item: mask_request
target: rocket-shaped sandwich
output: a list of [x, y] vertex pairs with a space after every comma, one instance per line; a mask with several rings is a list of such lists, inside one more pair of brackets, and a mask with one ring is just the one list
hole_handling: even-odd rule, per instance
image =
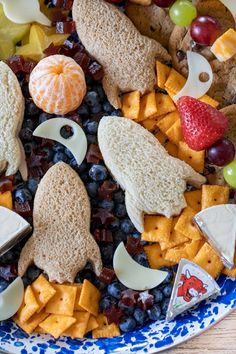
[[198, 187], [205, 182], [205, 177], [197, 173], [186, 163], [176, 158], [171, 157], [165, 149], [153, 135], [140, 125], [129, 119], [120, 117], [103, 117], [99, 124], [98, 133], [99, 146], [103, 156], [105, 163], [113, 176], [125, 191], [125, 198], [128, 215], [138, 231], [143, 232], [144, 226], [144, 214], [159, 214], [169, 217], [180, 214], [181, 210], [187, 206], [184, 196], [187, 181], [194, 186]]
[[93, 237], [90, 233], [90, 205], [88, 196], [83, 183], [75, 171], [67, 164], [60, 162], [49, 169], [43, 178], [40, 183], [35, 197], [33, 214], [34, 232], [32, 236], [25, 245], [21, 253], [18, 265], [18, 270], [20, 277], [24, 274], [30, 264], [34, 263], [38, 267], [46, 272], [50, 281], [55, 281], [59, 283], [69, 282], [72, 283], [78, 271], [84, 268], [87, 262], [91, 262], [96, 274], [99, 275], [102, 268], [102, 262], [99, 248]]

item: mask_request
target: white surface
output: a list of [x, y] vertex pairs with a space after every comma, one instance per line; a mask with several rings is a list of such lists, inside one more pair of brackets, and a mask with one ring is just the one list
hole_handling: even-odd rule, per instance
[[[187, 81], [183, 88], [173, 97], [174, 101], [177, 101], [180, 97], [185, 96], [189, 96], [193, 97], [197, 99], [203, 96], [207, 93], [211, 86], [213, 81], [213, 74], [212, 69], [208, 61], [201, 55], [195, 52], [187, 51], [188, 70], [189, 72]], [[200, 81], [199, 77], [201, 73], [206, 73], [210, 76], [207, 82]]]
[[118, 247], [117, 247], [113, 257], [113, 267], [117, 277], [123, 285], [134, 290], [144, 291], [145, 290], [151, 289], [157, 286], [162, 283], [168, 274], [167, 272], [158, 270], [151, 269], [146, 267], [142, 266], [132, 259], [132, 258], [128, 253], [125, 247], [123, 242], [121, 242]]
[[[82, 128], [76, 123], [69, 119], [60, 117], [61, 118], [53, 118], [46, 121], [41, 124], [37, 127], [33, 133], [34, 136], [51, 139], [56, 141], [62, 144], [68, 148], [76, 159], [78, 165], [80, 165], [84, 159], [87, 151], [87, 139], [85, 134]], [[66, 125], [70, 126], [73, 130], [73, 134], [70, 138], [66, 139], [63, 138], [60, 133], [61, 128]]]
[[21, 277], [17, 277], [1, 294], [0, 292], [0, 321], [8, 319], [14, 315], [17, 312], [21, 305], [23, 301], [24, 295], [24, 285], [22, 280]]

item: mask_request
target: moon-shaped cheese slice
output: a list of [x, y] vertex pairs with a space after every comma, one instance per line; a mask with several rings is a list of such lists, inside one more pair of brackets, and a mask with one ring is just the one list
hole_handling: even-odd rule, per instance
[[131, 289], [136, 290], [142, 291], [154, 288], [163, 282], [168, 274], [167, 272], [158, 270], [151, 269], [146, 267], [142, 266], [132, 259], [132, 258], [128, 253], [122, 241], [117, 248], [114, 254], [113, 259], [113, 267], [117, 277], [122, 284]]
[[[187, 51], [187, 57], [189, 73], [188, 78], [183, 88], [173, 97], [174, 101], [177, 101], [180, 97], [185, 96], [189, 96], [193, 97], [197, 99], [205, 95], [211, 86], [213, 79], [213, 74], [212, 69], [208, 61], [201, 55], [195, 52]], [[208, 81], [204, 82], [200, 80], [200, 74], [207, 73], [208, 75]]]
[[0, 293], [0, 321], [2, 321], [10, 318], [17, 312], [21, 305], [23, 301], [24, 295], [24, 285], [22, 280], [21, 277], [17, 277], [7, 288], [7, 289]]
[[40, 5], [38, 0], [0, 0], [0, 3], [2, 3], [4, 12], [7, 18], [13, 22], [19, 24], [25, 24], [33, 22], [37, 22], [43, 25], [50, 26], [51, 26], [51, 22], [40, 10]]
[[[87, 151], [87, 139], [85, 134], [82, 128], [75, 122], [69, 119], [65, 118], [53, 118], [46, 121], [41, 124], [34, 130], [33, 135], [38, 137], [50, 139], [54, 140], [62, 144], [70, 150], [76, 160], [78, 165], [80, 165], [84, 159]], [[60, 131], [65, 126], [69, 126], [73, 129], [73, 134], [70, 138], [66, 139], [62, 137]]]

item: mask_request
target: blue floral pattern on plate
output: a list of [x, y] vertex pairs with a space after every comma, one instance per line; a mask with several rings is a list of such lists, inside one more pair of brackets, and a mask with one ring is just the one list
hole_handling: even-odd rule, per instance
[[81, 354], [134, 354], [155, 353], [179, 344], [201, 333], [220, 320], [236, 308], [236, 281], [225, 276], [221, 276], [218, 282], [221, 288], [221, 295], [215, 299], [205, 301], [185, 315], [178, 316], [176, 320], [169, 323], [165, 321], [153, 322], [138, 330], [114, 338], [94, 340], [87, 338], [83, 340], [75, 340], [65, 337], [55, 340], [51, 337], [46, 335], [36, 335], [28, 336], [14, 324], [10, 321], [0, 322], [0, 348], [15, 354], [73, 354], [77, 352]]

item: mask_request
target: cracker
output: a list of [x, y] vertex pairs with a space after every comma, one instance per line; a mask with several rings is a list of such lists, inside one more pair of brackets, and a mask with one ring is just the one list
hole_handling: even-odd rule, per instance
[[60, 336], [70, 327], [76, 322], [76, 318], [71, 317], [63, 315], [60, 315], [50, 314], [44, 321], [39, 324], [39, 327], [43, 329], [46, 333], [51, 334], [54, 338], [58, 338]]
[[99, 325], [95, 316], [91, 315], [90, 315], [87, 325], [86, 332], [84, 333], [88, 333], [93, 330], [97, 328], [98, 328]]
[[166, 132], [166, 134], [170, 141], [176, 145], [179, 145], [179, 142], [183, 139], [181, 125], [180, 119], [178, 119]]
[[203, 185], [202, 188], [202, 210], [209, 207], [222, 204], [227, 204], [229, 199], [229, 188], [224, 186], [212, 185]]
[[17, 315], [19, 319], [20, 322], [24, 323], [28, 321], [38, 310], [40, 306], [39, 305], [36, 299], [31, 286], [29, 284], [26, 289], [25, 291], [23, 303], [19, 310], [18, 309]]
[[210, 105], [214, 108], [217, 108], [219, 106], [219, 102], [215, 100], [211, 97], [207, 95], [202, 96], [199, 100], [200, 100], [200, 101]]
[[76, 319], [76, 322], [68, 329], [62, 334], [68, 336], [70, 336], [68, 337], [81, 339], [84, 337], [88, 323], [90, 315], [88, 312], [74, 312], [73, 317], [74, 318]]
[[236, 277], [236, 255], [235, 253], [234, 260], [234, 267], [231, 269], [229, 269], [225, 267], [222, 272], [224, 274], [230, 277], [235, 279]]
[[201, 240], [190, 240], [178, 246], [168, 249], [167, 250], [165, 254], [165, 257], [166, 261], [177, 263], [179, 263], [182, 258], [187, 258], [185, 259], [193, 260], [193, 259], [199, 250], [200, 244], [201, 244]]
[[156, 96], [157, 114], [157, 116], [161, 116], [162, 115], [167, 114], [176, 110], [176, 107], [174, 103], [170, 97], [168, 95], [160, 93], [157, 93]]
[[170, 155], [174, 157], [177, 157], [178, 155], [178, 147], [176, 145], [169, 141], [168, 140], [164, 146], [167, 151], [169, 154]]
[[174, 91], [170, 90], [165, 87], [165, 89], [168, 94], [172, 100], [173, 100], [173, 99], [176, 94]]
[[151, 216], [151, 215], [145, 217], [144, 226], [144, 231], [141, 236], [141, 239], [144, 241], [155, 242], [159, 242], [168, 241], [170, 237], [172, 226], [173, 219], [171, 218], [167, 218], [163, 216]]
[[140, 108], [140, 92], [138, 91], [134, 91], [123, 95], [122, 100], [122, 112], [125, 118], [126, 117], [132, 119], [138, 119]]
[[32, 284], [32, 289], [34, 293], [36, 299], [39, 305], [39, 308], [37, 312], [40, 312], [46, 305], [49, 301], [56, 293], [56, 291], [51, 284], [47, 281], [45, 277], [41, 274]]
[[180, 74], [174, 69], [172, 68], [166, 82], [165, 83], [165, 89], [167, 89], [176, 94], [182, 89], [186, 82], [186, 78]]
[[64, 285], [54, 284], [53, 286], [56, 291], [56, 293], [51, 300], [47, 303], [46, 308], [46, 312], [52, 314], [60, 315], [71, 316], [73, 315], [76, 296], [77, 292], [77, 288], [73, 286], [68, 285]]
[[188, 238], [194, 240], [199, 240], [202, 238], [200, 233], [194, 224], [193, 219], [196, 213], [195, 210], [189, 207], [186, 207], [180, 216], [174, 228], [177, 232], [179, 232]]
[[157, 86], [162, 89], [165, 89], [165, 83], [170, 73], [171, 68], [164, 64], [159, 61], [156, 62], [157, 81]]
[[224, 267], [224, 266], [220, 258], [212, 248], [206, 241], [205, 243], [197, 254], [193, 260], [193, 261], [209, 273], [213, 278], [217, 278], [219, 274], [220, 274]]
[[34, 314], [27, 322], [23, 323], [19, 320], [18, 316], [16, 316], [13, 318], [16, 324], [23, 329], [26, 333], [30, 335], [36, 329], [40, 323], [46, 319], [49, 315], [46, 313], [42, 311], [42, 312]]
[[9, 191], [7, 191], [3, 193], [0, 193], [0, 206], [7, 208], [12, 210], [13, 208], [12, 193]]
[[147, 129], [147, 130], [152, 132], [153, 131], [155, 130], [157, 122], [157, 119], [155, 118], [149, 118], [151, 119], [147, 119], [142, 122], [143, 127]]
[[87, 311], [97, 317], [99, 309], [99, 304], [101, 296], [100, 291], [91, 283], [86, 279], [85, 279], [83, 283], [79, 301], [79, 306], [80, 306], [86, 311]]
[[156, 114], [157, 112], [157, 106], [155, 94], [155, 91], [153, 91], [145, 95], [141, 98], [140, 104], [140, 108], [139, 115], [137, 121], [139, 122], [143, 121]]
[[84, 311], [84, 309], [80, 306], [79, 305], [79, 301], [82, 288], [82, 284], [78, 283], [74, 283], [73, 285], [77, 290], [75, 302], [74, 311]]
[[175, 226], [177, 222], [179, 217], [175, 217], [173, 220], [172, 229], [170, 235], [170, 237], [168, 241], [160, 242], [160, 246], [162, 251], [163, 251], [169, 248], [172, 248], [189, 240], [189, 239], [180, 233], [175, 230], [174, 231], [174, 226]]
[[162, 145], [168, 140], [168, 139], [165, 134], [164, 134], [160, 131], [158, 131], [155, 135], [155, 136]]
[[114, 323], [112, 323], [109, 325], [106, 318], [107, 317], [102, 314], [100, 314], [99, 316], [98, 314], [97, 321], [99, 326], [95, 329], [92, 332], [92, 337], [93, 339], [102, 338], [109, 338], [113, 337], [118, 336], [120, 335], [120, 331], [118, 326]]
[[180, 115], [179, 115], [178, 111], [174, 111], [170, 113], [169, 113], [162, 118], [162, 119], [157, 122], [157, 127], [164, 133], [166, 133], [171, 126], [178, 120], [180, 119]]
[[181, 141], [179, 143], [178, 158], [184, 161], [194, 168], [194, 170], [200, 173], [203, 173], [205, 160], [205, 152], [204, 150], [200, 151], [195, 151], [188, 147], [188, 146], [185, 142]]
[[202, 195], [202, 191], [200, 190], [197, 190], [193, 191], [185, 192], [184, 195], [186, 201], [188, 206], [193, 209], [196, 213], [200, 211], [201, 211], [201, 205]]
[[154, 269], [158, 269], [162, 267], [169, 267], [175, 264], [176, 264], [176, 262], [172, 262], [167, 260], [165, 256], [166, 256], [166, 251], [162, 251], [160, 245], [158, 244], [152, 244], [154, 245], [149, 245], [144, 247], [144, 250], [147, 256], [147, 258], [151, 268]]

